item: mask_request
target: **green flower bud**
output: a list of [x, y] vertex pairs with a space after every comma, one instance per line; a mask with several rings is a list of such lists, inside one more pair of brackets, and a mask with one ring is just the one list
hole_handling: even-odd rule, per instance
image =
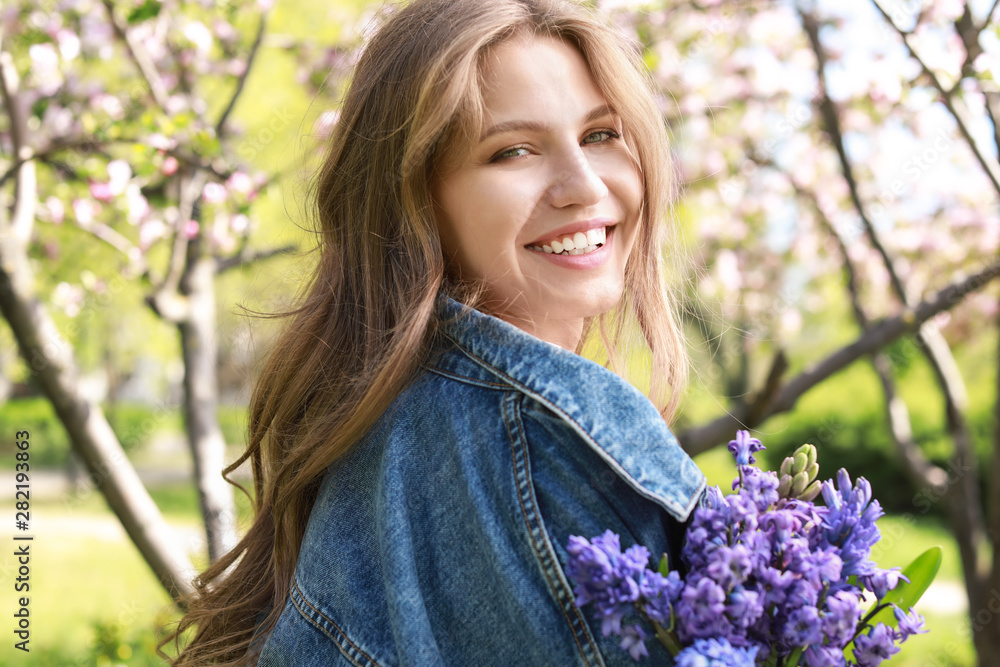
[[805, 470], [808, 464], [808, 457], [806, 453], [802, 451], [797, 451], [794, 456], [794, 460], [792, 470], [793, 475], [797, 475]]
[[793, 477], [792, 484], [792, 496], [797, 497], [804, 492], [810, 481], [806, 472], [804, 471], [798, 473]]
[[822, 483], [818, 480], [814, 480], [798, 497], [800, 500], [808, 502], [816, 498], [822, 488]]
[[811, 444], [807, 444], [802, 446], [804, 447], [808, 457], [808, 466], [816, 465], [818, 458], [817, 450], [815, 446]]
[[786, 457], [781, 464], [779, 471], [779, 476], [790, 475], [794, 473], [792, 473], [793, 457]]
[[777, 491], [780, 498], [788, 498], [792, 487], [792, 477], [787, 474], [780, 475], [779, 485]]
[[819, 468], [818, 464], [814, 462], [805, 469], [808, 475], [810, 480], [815, 480], [817, 477]]

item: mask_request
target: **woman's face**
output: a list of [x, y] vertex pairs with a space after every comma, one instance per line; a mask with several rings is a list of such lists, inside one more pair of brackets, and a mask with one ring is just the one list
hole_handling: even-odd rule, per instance
[[485, 125], [474, 144], [452, 148], [433, 184], [436, 214], [444, 251], [464, 280], [481, 280], [486, 286], [487, 306], [501, 318], [538, 337], [571, 350], [578, 346], [584, 319], [607, 311], [619, 302], [624, 288], [624, 270], [638, 230], [643, 189], [637, 162], [624, 143], [621, 123], [595, 82], [581, 54], [567, 43], [550, 38], [518, 38], [497, 45], [486, 56], [484, 84]]

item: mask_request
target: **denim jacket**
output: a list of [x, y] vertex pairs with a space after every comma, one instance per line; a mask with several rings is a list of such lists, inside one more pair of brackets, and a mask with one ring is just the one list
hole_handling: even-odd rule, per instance
[[[590, 608], [575, 608], [572, 583], [565, 573], [569, 535], [595, 536], [609, 529], [621, 535], [622, 548], [642, 543], [657, 557], [666, 552], [676, 564], [684, 524], [705, 488], [705, 477], [680, 447], [653, 405], [639, 391], [602, 366], [532, 336], [504, 322], [442, 297], [442, 342], [414, 380], [362, 440], [327, 472], [312, 510], [284, 609], [263, 647], [258, 666], [319, 665], [367, 667], [635, 665], [613, 636], [604, 638]], [[669, 655], [652, 639], [648, 664], [671, 665]]]

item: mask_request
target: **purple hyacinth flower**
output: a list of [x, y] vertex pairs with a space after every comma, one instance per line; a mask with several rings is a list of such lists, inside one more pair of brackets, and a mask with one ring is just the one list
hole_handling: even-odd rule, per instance
[[722, 546], [716, 550], [711, 561], [704, 572], [726, 591], [730, 591], [737, 585], [743, 582], [750, 573], [752, 568], [751, 553], [745, 546], [738, 544], [732, 547]]
[[854, 655], [859, 667], [874, 667], [898, 652], [899, 648], [895, 644], [895, 635], [891, 627], [880, 622], [867, 634], [861, 634], [855, 640]]
[[735, 627], [745, 629], [753, 625], [761, 616], [764, 610], [760, 593], [753, 590], [747, 590], [739, 587], [729, 596], [726, 611], [727, 616]]
[[652, 621], [664, 626], [669, 626], [671, 617], [671, 605], [677, 601], [684, 587], [684, 583], [676, 571], [670, 571], [666, 578], [657, 572], [647, 572], [640, 584], [640, 593], [645, 601], [645, 612]]
[[877, 569], [872, 574], [859, 577], [859, 581], [869, 590], [875, 594], [876, 598], [880, 600], [885, 597], [888, 591], [895, 589], [900, 579], [909, 582], [908, 578], [902, 574], [899, 567], [894, 567], [886, 570]]
[[807, 648], [802, 656], [805, 667], [841, 667], [845, 665], [846, 661], [841, 648], [828, 646], [812, 645]]
[[822, 629], [830, 644], [843, 648], [851, 641], [859, 621], [863, 613], [858, 595], [849, 591], [839, 591], [826, 598], [822, 618]]
[[789, 614], [788, 619], [783, 629], [783, 639], [788, 646], [797, 647], [821, 643], [823, 635], [819, 619], [819, 613], [816, 607], [810, 605], [806, 605], [796, 609]]
[[679, 628], [682, 641], [692, 638], [716, 636], [723, 633], [728, 622], [724, 614], [726, 594], [714, 581], [707, 577], [703, 577], [694, 582], [689, 582], [677, 603], [676, 616], [681, 623]]
[[759, 439], [751, 437], [748, 431], [744, 430], [737, 431], [736, 439], [732, 440], [728, 443], [728, 450], [734, 455], [737, 466], [746, 466], [755, 463], [756, 459], [752, 454], [765, 448]]
[[914, 634], [926, 633], [927, 631], [924, 625], [924, 618], [911, 608], [908, 614], [899, 607], [894, 605], [894, 614], [897, 620], [897, 626], [896, 639], [900, 642], [905, 641], [910, 636]]
[[754, 667], [758, 647], [741, 648], [733, 647], [726, 639], [698, 639], [690, 646], [679, 652], [675, 659], [675, 667]]
[[634, 661], [638, 661], [640, 658], [649, 656], [648, 650], [645, 644], [647, 635], [640, 626], [636, 625], [627, 626], [622, 634], [623, 639], [620, 644], [621, 649], [627, 651]]
[[575, 583], [576, 605], [581, 606], [592, 603], [597, 617], [601, 619], [601, 626], [604, 636], [622, 633], [621, 624], [625, 616], [632, 610], [634, 602], [639, 599], [639, 586], [637, 582], [641, 578], [649, 553], [645, 547], [637, 546], [621, 553], [619, 536], [609, 530], [590, 541], [578, 536], [571, 536], [567, 545], [568, 559], [567, 574]]

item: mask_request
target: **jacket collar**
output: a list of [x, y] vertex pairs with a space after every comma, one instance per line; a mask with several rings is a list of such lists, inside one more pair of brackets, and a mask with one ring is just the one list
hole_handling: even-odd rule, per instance
[[695, 506], [706, 484], [704, 475], [682, 449], [656, 409], [647, 397], [617, 375], [596, 363], [555, 345], [537, 338], [499, 319], [479, 312], [442, 295], [438, 303], [440, 332], [462, 352], [462, 356], [445, 354], [434, 360], [433, 366], [472, 381], [509, 386], [529, 396], [555, 413], [608, 463], [610, 467], [640, 494], [656, 502], [680, 521], [684, 521]]

